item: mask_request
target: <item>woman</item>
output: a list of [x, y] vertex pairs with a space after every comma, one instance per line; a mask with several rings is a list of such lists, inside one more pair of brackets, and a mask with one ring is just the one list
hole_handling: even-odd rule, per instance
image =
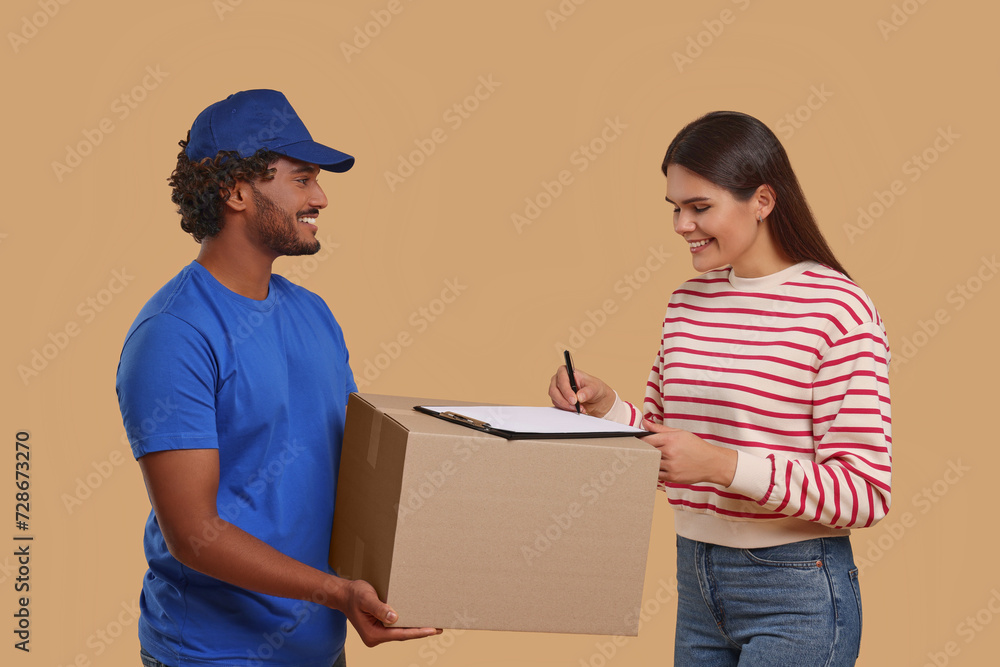
[[713, 112], [687, 125], [671, 142], [662, 165], [675, 231], [688, 243], [695, 269], [701, 274], [672, 293], [642, 408], [624, 401], [603, 381], [577, 369], [578, 392], [573, 392], [564, 366], [552, 377], [549, 393], [555, 407], [573, 411], [577, 400], [588, 414], [644, 428], [652, 433], [644, 439], [661, 451], [660, 481], [674, 510], [677, 539], [678, 614], [674, 665], [705, 667], [728, 665], [853, 666], [858, 654], [861, 631], [861, 598], [848, 533], [881, 520], [890, 505], [891, 444], [887, 338], [880, 317], [865, 293], [849, 279], [820, 233], [782, 146], [765, 124], [737, 112]]

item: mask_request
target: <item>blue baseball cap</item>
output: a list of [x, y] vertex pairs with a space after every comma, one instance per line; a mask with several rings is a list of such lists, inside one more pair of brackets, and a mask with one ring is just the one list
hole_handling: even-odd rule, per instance
[[244, 158], [253, 155], [258, 149], [266, 149], [287, 157], [318, 165], [322, 169], [334, 172], [345, 172], [354, 165], [354, 157], [314, 141], [305, 126], [283, 94], [276, 90], [258, 89], [234, 93], [224, 100], [212, 104], [198, 115], [193, 124], [185, 151], [190, 160], [197, 162], [205, 158], [213, 158], [221, 151], [234, 151]]

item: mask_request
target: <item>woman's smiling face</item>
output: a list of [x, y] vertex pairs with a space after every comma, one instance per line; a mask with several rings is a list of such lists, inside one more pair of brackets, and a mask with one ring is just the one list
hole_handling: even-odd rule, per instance
[[727, 189], [718, 186], [680, 165], [670, 164], [667, 169], [667, 201], [674, 206], [673, 221], [674, 230], [688, 242], [694, 268], [700, 273], [728, 265], [732, 265], [737, 276], [749, 278], [767, 275], [787, 267], [791, 263], [781, 260], [781, 253], [770, 234], [768, 222], [758, 222], [758, 213], [763, 220], [773, 209], [773, 197], [768, 186], [762, 186], [746, 201], [737, 200]]

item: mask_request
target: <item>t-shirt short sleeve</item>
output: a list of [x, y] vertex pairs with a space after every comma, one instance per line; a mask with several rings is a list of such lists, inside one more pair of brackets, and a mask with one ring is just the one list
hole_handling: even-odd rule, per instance
[[173, 315], [161, 313], [139, 323], [130, 333], [124, 345], [117, 373], [116, 390], [127, 436], [136, 459], [154, 451], [186, 449], [218, 449], [216, 422], [216, 388], [219, 376], [215, 355], [205, 338], [194, 327]]

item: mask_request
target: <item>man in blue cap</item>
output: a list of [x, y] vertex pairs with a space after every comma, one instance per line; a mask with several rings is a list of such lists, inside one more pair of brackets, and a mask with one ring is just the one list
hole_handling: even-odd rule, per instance
[[345, 172], [353, 166], [354, 157], [315, 142], [283, 94], [269, 89], [238, 92], [204, 110], [195, 120], [169, 181], [184, 229], [202, 245], [198, 256], [149, 300], [128, 331], [119, 363], [116, 387], [126, 431], [144, 477], [152, 508], [145, 528], [144, 547], [149, 566], [143, 581], [139, 635], [144, 666], [277, 664], [290, 667], [341, 666], [348, 619], [367, 645], [435, 634], [434, 628], [391, 628], [397, 616], [366, 582], [340, 579], [326, 566], [348, 394], [356, 390], [342, 331], [322, 298], [272, 273], [272, 262], [281, 255], [309, 255], [318, 251], [317, 222], [328, 201], [317, 180], [320, 171]]

